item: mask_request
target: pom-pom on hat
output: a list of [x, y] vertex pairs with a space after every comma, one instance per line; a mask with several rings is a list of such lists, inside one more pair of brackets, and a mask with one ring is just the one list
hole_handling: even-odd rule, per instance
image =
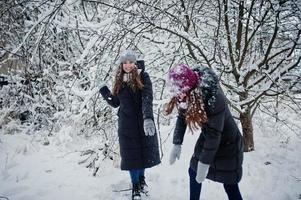
[[126, 61], [130, 61], [134, 63], [136, 63], [137, 59], [136, 55], [134, 51], [127, 49], [129, 50], [126, 50], [121, 53], [117, 62], [118, 65], [120, 65], [120, 64], [125, 62]]
[[176, 96], [182, 93], [186, 92], [196, 87], [198, 83], [198, 79], [199, 79], [197, 74], [185, 64], [178, 64], [169, 70], [168, 75], [168, 83], [170, 88], [170, 92]]

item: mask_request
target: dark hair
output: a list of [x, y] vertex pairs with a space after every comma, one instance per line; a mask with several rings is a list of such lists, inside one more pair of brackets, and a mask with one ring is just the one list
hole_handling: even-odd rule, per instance
[[[191, 131], [198, 129], [202, 127], [202, 125], [208, 121], [203, 101], [202, 96], [198, 88], [196, 88], [187, 92], [186, 91], [188, 105], [187, 109], [185, 113], [185, 119], [186, 123]], [[178, 97], [173, 97], [170, 102], [165, 105], [165, 115], [169, 115], [174, 109], [176, 106], [178, 110], [178, 106], [179, 102], [177, 98]]]
[[[123, 77], [125, 73], [122, 66], [123, 65], [122, 62], [119, 66], [119, 67], [115, 76], [115, 81], [113, 86], [113, 90], [112, 94], [116, 96], [117, 95], [118, 95], [121, 85], [123, 81]], [[144, 85], [143, 84], [141, 81], [140, 77], [137, 70], [137, 69], [136, 65], [133, 70], [130, 72], [131, 76], [130, 83], [131, 88], [135, 91], [138, 89], [142, 89]]]

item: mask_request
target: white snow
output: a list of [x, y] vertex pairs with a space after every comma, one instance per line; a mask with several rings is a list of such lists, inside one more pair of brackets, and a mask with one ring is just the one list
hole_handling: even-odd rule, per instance
[[[79, 200], [115, 200], [130, 199], [130, 191], [122, 192], [111, 192], [118, 189], [126, 189], [130, 187], [130, 181], [128, 173], [119, 169], [117, 164], [110, 160], [100, 161], [100, 168], [95, 178], [92, 174], [92, 171], [79, 164], [84, 158], [80, 156], [79, 150], [83, 150], [98, 142], [95, 138], [90, 141], [69, 136], [66, 140], [50, 137], [50, 145], [44, 147], [37, 137], [23, 134], [11, 135], [0, 132], [0, 196], [6, 197], [12, 200], [50, 200], [54, 199]], [[255, 134], [255, 151], [245, 154], [243, 167], [244, 173], [242, 180], [239, 185], [243, 196], [245, 200], [287, 200], [300, 199], [301, 191], [301, 162], [299, 157], [301, 148], [300, 143], [300, 135], [284, 127], [280, 122], [276, 122], [262, 114], [257, 116], [254, 122]], [[169, 165], [168, 159], [170, 150], [172, 146], [170, 136], [163, 145], [164, 156], [160, 165], [146, 170], [146, 176], [150, 191], [150, 197], [141, 196], [145, 199], [159, 200], [166, 199], [180, 200], [188, 199], [189, 192], [188, 165], [198, 134], [187, 132], [184, 141], [181, 158], [173, 165]], [[221, 184], [206, 180], [204, 183], [201, 198], [203, 200], [212, 200], [227, 199], [226, 195]], [[162, 140], [168, 137], [168, 133], [172, 126], [161, 129]], [[297, 117], [291, 117], [291, 121], [297, 121]], [[61, 134], [61, 137], [68, 137]]]

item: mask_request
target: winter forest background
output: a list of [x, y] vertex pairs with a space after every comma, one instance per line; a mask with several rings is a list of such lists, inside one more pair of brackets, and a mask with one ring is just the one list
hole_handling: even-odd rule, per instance
[[[116, 110], [108, 106], [98, 93], [100, 83], [104, 81], [111, 87], [117, 66], [116, 61], [120, 52], [128, 48], [135, 50], [146, 63], [146, 69], [153, 81], [155, 122], [159, 133], [162, 161], [162, 165], [149, 172], [149, 184], [152, 188], [150, 199], [187, 199], [188, 191], [188, 162], [197, 136], [187, 132], [182, 157], [174, 167], [167, 164], [176, 114], [169, 117], [162, 115], [163, 105], [169, 100], [167, 84], [165, 80], [168, 69], [178, 63], [186, 63], [191, 66], [203, 65], [212, 68], [218, 74], [232, 110], [244, 136], [245, 150], [244, 175], [241, 184], [244, 199], [301, 199], [301, 179], [300, 160], [301, 122], [301, 1], [297, 0], [189, 0], [144, 0], [116, 0], [0, 0], [0, 6], [0, 145], [0, 199], [123, 199], [125, 194], [112, 193], [112, 188], [119, 187], [124, 188], [128, 187], [128, 175], [118, 170], [119, 154], [117, 137]], [[226, 199], [221, 185], [208, 181], [202, 195], [202, 199]]]

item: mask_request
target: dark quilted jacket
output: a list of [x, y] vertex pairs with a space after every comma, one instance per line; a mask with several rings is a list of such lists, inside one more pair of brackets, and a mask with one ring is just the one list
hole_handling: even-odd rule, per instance
[[146, 72], [143, 71], [139, 74], [144, 85], [144, 89], [134, 92], [127, 83], [123, 83], [121, 88], [117, 96], [113, 96], [106, 86], [100, 89], [100, 92], [104, 99], [112, 106], [116, 108], [119, 107], [118, 112], [118, 132], [120, 149], [121, 163], [121, 169], [123, 170], [140, 169], [149, 168], [159, 164], [160, 160], [158, 142], [157, 133], [155, 136], [151, 136], [146, 137], [143, 128], [143, 120], [147, 118], [153, 119], [153, 110], [152, 105], [153, 97], [152, 86], [150, 78]]
[[[242, 136], [232, 116], [226, 103], [226, 99], [221, 89], [218, 84], [218, 79], [214, 73], [208, 68], [196, 68], [195, 71], [204, 79], [199, 82], [199, 87], [202, 91], [204, 104], [208, 119], [207, 123], [203, 125], [202, 130], [198, 139], [190, 162], [190, 166], [195, 172], [197, 169], [197, 165], [198, 161], [210, 165], [209, 171], [206, 178], [219, 182], [229, 184], [238, 183], [241, 179], [242, 175], [243, 147]], [[173, 143], [176, 144], [182, 144], [186, 129], [185, 116], [185, 110], [179, 110], [179, 114], [177, 118], [176, 127], [174, 132]]]

